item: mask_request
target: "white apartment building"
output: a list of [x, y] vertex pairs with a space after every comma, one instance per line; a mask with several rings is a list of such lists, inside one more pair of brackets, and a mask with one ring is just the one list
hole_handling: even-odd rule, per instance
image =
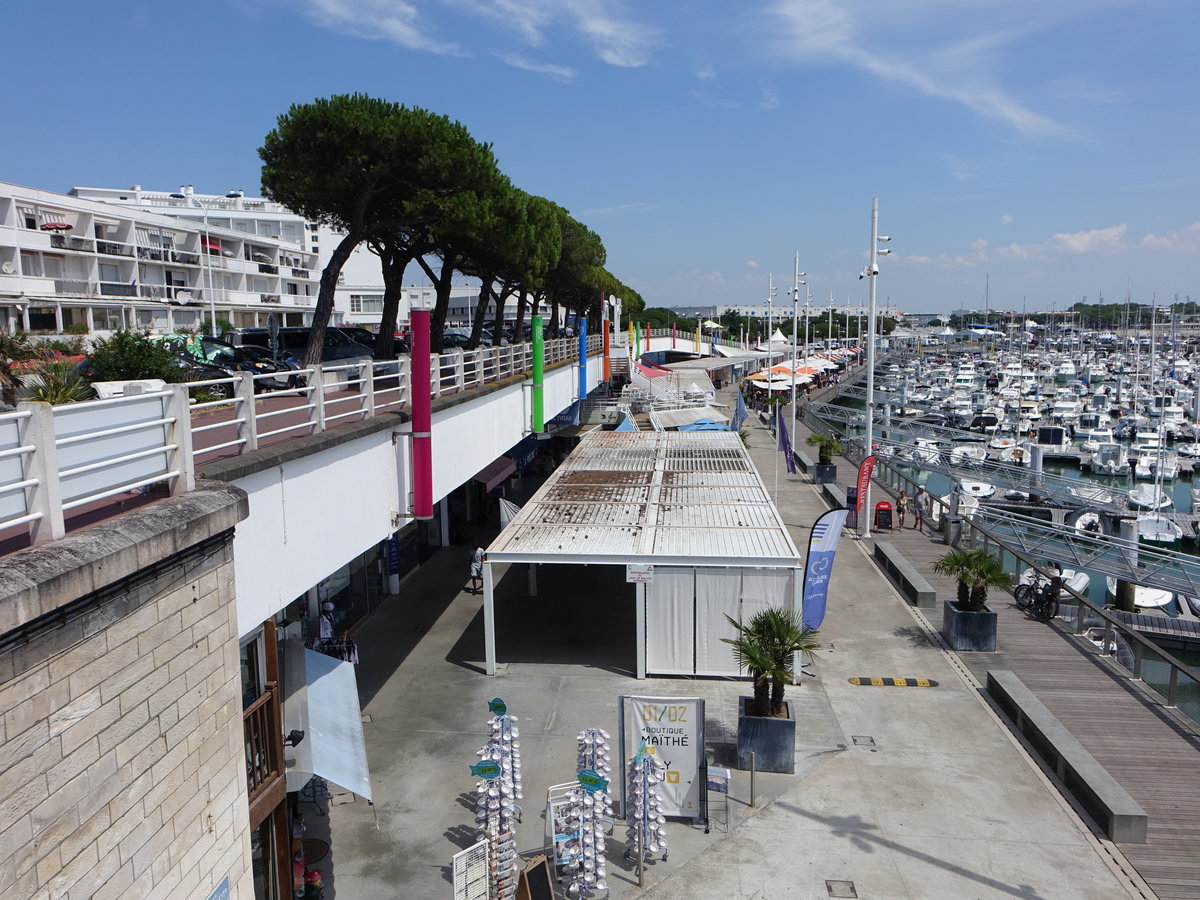
[[[75, 187], [69, 192], [71, 196], [150, 211], [218, 229], [231, 230], [243, 235], [286, 242], [299, 252], [316, 255], [310, 286], [313, 306], [318, 292], [320, 274], [342, 235], [326, 225], [310, 222], [279, 204], [261, 197], [246, 197], [241, 189], [222, 195], [197, 194], [189, 184], [171, 192], [149, 191], [136, 186], [127, 190], [104, 188]], [[370, 328], [378, 325], [382, 312], [384, 288], [379, 259], [363, 244], [351, 254], [340, 274], [331, 323], [358, 325]], [[470, 321], [478, 293], [478, 286], [463, 285], [452, 288], [447, 323], [462, 324]], [[432, 308], [435, 293], [431, 286], [409, 286], [404, 289], [397, 318], [399, 324], [407, 324], [410, 308]]]
[[[122, 327], [164, 332], [196, 328], [212, 313], [239, 326], [265, 325], [270, 312], [278, 313], [282, 324], [305, 325], [315, 304], [318, 284], [317, 253], [306, 244], [302, 233], [276, 218], [273, 228], [220, 215], [217, 204], [199, 210], [199, 222], [169, 213], [197, 202], [192, 195], [140, 197], [136, 189], [113, 196], [130, 198], [127, 208], [99, 200], [83, 189], [67, 195], [0, 182], [0, 326], [47, 333], [106, 332]], [[220, 198], [232, 208], [242, 198]]]

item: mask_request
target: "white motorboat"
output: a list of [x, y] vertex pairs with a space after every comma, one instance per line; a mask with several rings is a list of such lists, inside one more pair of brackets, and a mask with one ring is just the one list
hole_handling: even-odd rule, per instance
[[1137, 524], [1139, 541], [1160, 548], [1173, 548], [1182, 540], [1183, 533], [1181, 528], [1171, 518], [1155, 513], [1145, 513], [1137, 517]]
[[994, 496], [996, 489], [995, 485], [987, 482], [962, 479], [959, 483], [959, 487], [963, 494], [978, 499], [986, 499]]
[[912, 449], [908, 453], [908, 458], [918, 465], [925, 463], [933, 464], [939, 462], [941, 458], [941, 452], [936, 441], [925, 438], [918, 438], [914, 441]]
[[1129, 506], [1134, 509], [1154, 511], [1171, 508], [1173, 504], [1173, 500], [1169, 492], [1165, 491], [1160, 484], [1141, 484], [1127, 492]]
[[966, 444], [953, 447], [950, 452], [950, 465], [955, 466], [976, 466], [985, 461], [987, 457], [986, 448], [979, 444]]
[[1000, 460], [1011, 465], [1022, 466], [1029, 465], [1031, 456], [1028, 445], [1023, 443], [1010, 446], [1002, 450], [1000, 454]]
[[1010, 437], [1000, 436], [996, 436], [987, 441], [987, 448], [995, 450], [1004, 450], [1018, 445], [1017, 439]]
[[1114, 443], [1103, 443], [1098, 446], [1091, 460], [1092, 473], [1109, 476], [1127, 475], [1130, 468], [1127, 452], [1122, 445]]
[[[1136, 584], [1134, 592], [1134, 603], [1137, 608], [1160, 608], [1169, 605], [1174, 598], [1173, 591], [1154, 588]], [[1112, 576], [1106, 576], [1106, 583], [1108, 594], [1115, 598], [1117, 587], [1117, 579]]]
[[1184, 458], [1200, 458], [1200, 443], [1186, 443], [1184, 444], [1176, 445], [1174, 449], [1177, 455]]

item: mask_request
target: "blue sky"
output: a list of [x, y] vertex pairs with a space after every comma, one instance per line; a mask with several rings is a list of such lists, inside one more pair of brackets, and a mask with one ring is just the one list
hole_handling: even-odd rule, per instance
[[894, 237], [878, 278], [879, 300], [913, 312], [983, 305], [986, 281], [995, 308], [1063, 309], [1076, 300], [1200, 298], [1200, 221], [1196, 67], [1200, 5], [1193, 0], [698, 0], [650, 3], [598, 0], [215, 0], [191, 4], [127, 0], [104, 3], [19, 1], [5, 10], [14, 61], [0, 179], [59, 192], [76, 185], [170, 189], [189, 182], [200, 192], [259, 191], [257, 148], [281, 111], [317, 96], [360, 91], [450, 115], [494, 148], [502, 168], [518, 186], [558, 202], [603, 237], [611, 271], [656, 306], [762, 302], [772, 272], [782, 301], [791, 285], [793, 252], [799, 252], [815, 304], [863, 300], [872, 196], [880, 199], [880, 231]]

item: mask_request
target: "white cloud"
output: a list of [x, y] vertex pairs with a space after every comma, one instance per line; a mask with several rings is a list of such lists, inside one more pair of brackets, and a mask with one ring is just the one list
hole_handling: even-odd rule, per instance
[[740, 104], [736, 101], [717, 97], [704, 92], [696, 91], [692, 94], [702, 105], [710, 109], [731, 110], [740, 109]]
[[403, 0], [304, 0], [303, 12], [319, 25], [359, 38], [388, 40], [410, 49], [446, 55], [465, 55], [461, 47], [455, 43], [442, 41], [433, 36], [431, 25], [425, 21], [414, 5]]
[[754, 260], [748, 260], [746, 264], [749, 268], [758, 268], [759, 266], [758, 262]]
[[1029, 108], [1001, 86], [992, 74], [1008, 45], [1054, 18], [1050, 13], [1037, 15], [1032, 3], [1012, 2], [1005, 4], [952, 4], [939, 0], [891, 0], [884, 15], [878, 5], [865, 0], [774, 0], [769, 9], [768, 38], [775, 52], [787, 60], [810, 65], [847, 64], [922, 94], [958, 103], [979, 114], [1003, 122], [1027, 136], [1061, 136], [1068, 132], [1061, 124]]
[[1148, 248], [1191, 253], [1200, 252], [1200, 220], [1179, 231], [1171, 232], [1164, 235], [1147, 234], [1142, 239], [1142, 244]]
[[516, 54], [497, 54], [497, 57], [509, 65], [524, 70], [540, 74], [545, 74], [562, 81], [571, 81], [576, 77], [577, 71], [571, 67], [545, 63], [538, 63]]
[[762, 92], [762, 96], [758, 104], [759, 110], [772, 110], [778, 108], [781, 104], [778, 95], [773, 91], [763, 87]]
[[1059, 233], [1042, 242], [1025, 244], [1015, 243], [995, 248], [993, 255], [997, 258], [1018, 261], [1044, 260], [1056, 257], [1095, 254], [1113, 255], [1125, 252], [1128, 248], [1124, 241], [1127, 225], [1121, 224], [1106, 228], [1067, 233]]
[[1001, 224], [1011, 224], [1014, 220], [1012, 216], [1008, 214], [1002, 214], [998, 220]]
[[530, 46], [541, 46], [550, 40], [549, 32], [558, 27], [565, 27], [583, 37], [602, 61], [617, 67], [639, 67], [648, 64], [652, 52], [662, 43], [659, 30], [638, 21], [624, 11], [627, 5], [626, 0], [450, 0], [450, 4], [477, 16], [488, 18], [515, 31]]
[[637, 203], [621, 204], [581, 211], [577, 214], [581, 217], [597, 218], [625, 213], [642, 213], [651, 211], [657, 208], [656, 204], [639, 202]]

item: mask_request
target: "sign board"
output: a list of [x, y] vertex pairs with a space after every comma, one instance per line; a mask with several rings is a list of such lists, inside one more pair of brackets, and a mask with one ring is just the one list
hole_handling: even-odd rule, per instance
[[501, 774], [501, 768], [498, 763], [491, 761], [484, 761], [470, 766], [470, 771], [473, 776], [481, 777], [489, 781], [493, 780]]
[[649, 583], [653, 581], [654, 569], [654, 565], [638, 565], [628, 564], [626, 567], [626, 579], [627, 583]]
[[545, 856], [539, 855], [530, 861], [520, 873], [517, 888], [516, 900], [554, 900], [553, 884], [548, 862]]
[[488, 705], [489, 712], [490, 712], [495, 716], [501, 716], [505, 715], [507, 711], [507, 707], [503, 700], [497, 697], [490, 701]]
[[568, 811], [578, 800], [570, 793], [553, 793], [548, 797], [547, 818], [551, 830], [553, 851], [553, 860], [556, 875], [561, 878], [565, 871], [564, 866], [572, 860], [582, 858], [582, 850], [572, 854], [567, 848], [567, 843], [580, 837], [579, 830], [571, 826]]
[[487, 841], [481, 841], [454, 855], [452, 859], [453, 885], [453, 900], [488, 900], [490, 893], [489, 853]]
[[609, 782], [592, 769], [585, 769], [578, 772], [578, 780], [580, 784], [589, 795], [598, 791], [607, 791]]
[[706, 767], [704, 717], [704, 701], [699, 698], [654, 698], [621, 696], [619, 700], [622, 782], [624, 787], [627, 761], [632, 760], [644, 743], [646, 753], [653, 754], [666, 765], [665, 779], [660, 788], [665, 816], [688, 818], [699, 821], [707, 817]]
[[225, 877], [217, 886], [209, 896], [208, 900], [230, 900], [230, 886], [228, 877]]
[[712, 792], [724, 794], [728, 794], [731, 778], [731, 772], [728, 768], [709, 767], [707, 774], [707, 789]]

